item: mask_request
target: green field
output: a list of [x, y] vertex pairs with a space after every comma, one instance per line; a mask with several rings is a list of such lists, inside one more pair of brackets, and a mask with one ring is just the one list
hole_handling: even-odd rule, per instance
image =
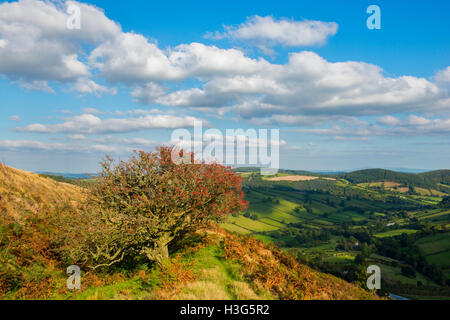
[[401, 274], [401, 268], [399, 267], [395, 267], [388, 265], [384, 264], [380, 264], [381, 273], [381, 277], [385, 278], [385, 280], [389, 281], [400, 282], [405, 284], [416, 285], [418, 281], [421, 281], [423, 284], [433, 286], [437, 285], [419, 273], [416, 273], [416, 276], [412, 278], [408, 277], [405, 276]]
[[376, 234], [374, 235], [377, 237], [381, 237], [379, 238], [386, 237], [390, 237], [397, 236], [403, 234], [412, 234], [417, 232], [419, 230], [407, 229], [395, 229], [397, 230], [393, 230]]
[[223, 225], [226, 229], [229, 224], [231, 224], [238, 227], [239, 228], [252, 232], [270, 231], [278, 229], [278, 228], [263, 222], [250, 219], [243, 216], [238, 216], [240, 217], [229, 217], [226, 225]]
[[450, 269], [450, 232], [447, 233], [439, 234], [425, 237], [417, 241], [417, 244], [422, 252], [423, 252], [428, 262], [443, 267], [446, 271], [446, 275], [449, 275], [448, 269]]
[[[296, 255], [303, 261], [324, 272], [340, 275], [347, 281], [353, 281], [355, 275], [348, 272], [361, 260], [360, 255], [363, 247], [370, 247], [365, 241], [369, 239], [371, 253], [364, 258], [365, 263], [379, 264], [387, 282], [398, 292], [402, 292], [402, 286], [406, 286], [406, 292], [420, 284], [421, 288], [417, 289], [416, 295], [421, 298], [437, 293], [429, 287], [438, 287], [445, 296], [445, 290], [440, 286], [442, 279], [435, 280], [436, 273], [431, 272], [430, 266], [436, 266], [444, 277], [450, 278], [450, 242], [449, 233], [442, 234], [450, 225], [450, 208], [439, 205], [450, 190], [450, 186], [440, 185], [416, 175], [388, 173], [392, 177], [384, 182], [374, 181], [363, 172], [355, 175], [334, 176], [336, 180], [317, 179], [308, 181], [272, 181], [257, 174], [247, 172], [245, 176], [244, 191], [250, 204], [245, 216], [232, 217], [223, 226], [228, 230], [244, 234], [251, 234], [267, 243], [271, 242]], [[420, 255], [429, 264], [428, 269], [415, 270], [415, 277], [404, 276], [414, 267], [404, 261], [400, 239], [411, 241], [418, 245], [407, 247], [415, 259]], [[291, 175], [296, 173], [288, 172], [280, 172], [277, 176]], [[369, 170], [371, 174], [381, 176], [377, 170]], [[418, 184], [406, 190], [409, 183]], [[306, 175], [303, 171], [297, 174]], [[377, 251], [379, 246], [383, 251]]]

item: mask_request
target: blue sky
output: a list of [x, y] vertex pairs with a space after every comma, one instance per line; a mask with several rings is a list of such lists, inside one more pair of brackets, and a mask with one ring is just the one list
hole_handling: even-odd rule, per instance
[[[177, 128], [191, 127], [193, 118], [208, 122], [213, 127], [221, 130], [237, 128], [280, 128], [280, 163], [282, 168], [314, 170], [343, 170], [371, 167], [420, 168], [427, 169], [449, 168], [450, 103], [448, 92], [450, 86], [449, 1], [345, 1], [260, 1], [133, 1], [45, 2], [34, 0], [0, 2], [0, 160], [11, 166], [34, 171], [92, 172], [98, 170], [98, 162], [106, 153], [125, 159], [133, 149], [152, 150], [156, 145], [170, 142], [171, 133]], [[381, 30], [369, 30], [366, 25], [368, 5], [377, 4], [381, 10]], [[81, 29], [69, 30], [65, 24], [69, 16], [66, 10], [71, 4], [80, 8]]]

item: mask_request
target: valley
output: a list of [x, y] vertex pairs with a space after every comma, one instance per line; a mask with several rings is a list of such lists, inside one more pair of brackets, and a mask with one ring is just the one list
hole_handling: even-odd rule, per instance
[[262, 176], [252, 169], [237, 168], [245, 178], [244, 190], [250, 203], [248, 210], [241, 215], [231, 217], [222, 225], [226, 230], [242, 234], [250, 234], [268, 243], [272, 242], [293, 254], [301, 261], [322, 271], [330, 273], [349, 281], [365, 285], [365, 267], [371, 264], [379, 265], [382, 273], [382, 290], [411, 298], [427, 298], [439, 292], [439, 296], [450, 298], [449, 284], [450, 280], [450, 208], [448, 204], [450, 171], [440, 171], [417, 174], [403, 173], [379, 169], [372, 169], [334, 175], [319, 175], [303, 171], [281, 170], [277, 176]]

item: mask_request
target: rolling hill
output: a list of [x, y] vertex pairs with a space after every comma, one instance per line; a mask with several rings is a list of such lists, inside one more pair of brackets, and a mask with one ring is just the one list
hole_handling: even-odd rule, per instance
[[[394, 182], [406, 186], [428, 188], [435, 188], [440, 184], [446, 185], [450, 187], [450, 170], [439, 170], [417, 173], [402, 172], [384, 169], [375, 168], [373, 169], [366, 169], [340, 173], [313, 172], [301, 170], [289, 170], [281, 169], [278, 171], [278, 175], [295, 175], [314, 176], [344, 179], [354, 184], [377, 182]], [[232, 169], [236, 172], [246, 173], [259, 172], [259, 168], [253, 167], [245, 167]]]
[[450, 185], [450, 170], [434, 170], [436, 171], [431, 171], [418, 174], [428, 180], [430, 180], [437, 184], [445, 184]]
[[395, 182], [408, 186], [412, 186], [423, 187], [427, 188], [436, 186], [436, 182], [433, 181], [428, 175], [399, 172], [392, 171], [383, 169], [367, 169], [363, 170], [355, 171], [341, 175], [340, 177], [349, 181], [354, 184], [374, 182], [388, 181]]

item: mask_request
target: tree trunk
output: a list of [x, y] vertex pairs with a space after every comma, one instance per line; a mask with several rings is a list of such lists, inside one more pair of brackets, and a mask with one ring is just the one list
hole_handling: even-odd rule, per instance
[[145, 247], [144, 252], [150, 261], [156, 261], [161, 268], [166, 260], [167, 261], [169, 257], [168, 246], [168, 245], [174, 238], [174, 237], [167, 233], [166, 233], [157, 240], [155, 242], [153, 246], [153, 247], [146, 248]]

